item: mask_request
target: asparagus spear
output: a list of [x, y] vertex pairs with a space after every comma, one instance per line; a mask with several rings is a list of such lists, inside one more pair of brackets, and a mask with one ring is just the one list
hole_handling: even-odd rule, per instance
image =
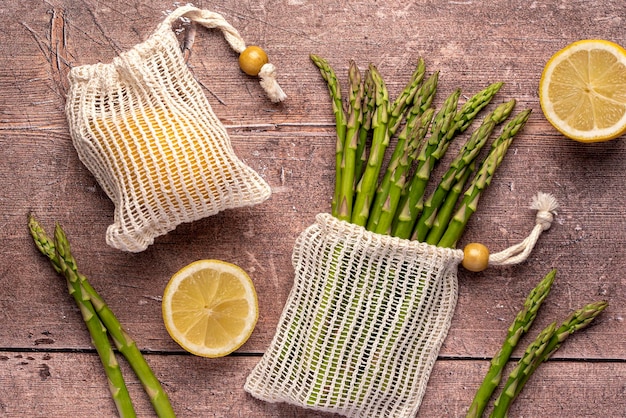
[[345, 111], [343, 107], [343, 102], [340, 85], [338, 81], [334, 70], [326, 60], [311, 53], [310, 58], [320, 71], [321, 76], [326, 82], [332, 102], [336, 123], [336, 139], [335, 162], [336, 169], [335, 190], [332, 202], [332, 214], [338, 217], [339, 195], [341, 184], [343, 153], [344, 145], [346, 137], [347, 123], [347, 119]]
[[[511, 373], [501, 393], [494, 404], [494, 409], [491, 416], [495, 418], [500, 417], [506, 417], [511, 404], [521, 391], [535, 370], [553, 354], [569, 336], [575, 332], [588, 326], [608, 305], [606, 301], [593, 302], [574, 312], [555, 330], [555, 323], [542, 332], [535, 342], [531, 344], [526, 355], [519, 361], [518, 365]], [[533, 347], [537, 347], [537, 350], [533, 352]]]
[[481, 385], [478, 389], [467, 414], [467, 418], [473, 417], [480, 418], [494, 391], [500, 382], [503, 370], [519, 340], [528, 331], [534, 320], [541, 305], [549, 293], [556, 274], [556, 270], [551, 270], [529, 294], [524, 302], [524, 306], [518, 314], [508, 330], [507, 335], [501, 348], [491, 361], [489, 369]]
[[503, 84], [502, 82], [497, 82], [491, 84], [483, 90], [477, 93], [468, 100], [457, 114], [454, 121], [456, 129], [461, 133], [467, 129], [480, 111], [489, 104], [494, 95], [500, 90]]
[[[476, 161], [474, 161], [468, 166], [457, 176], [456, 181], [446, 196], [445, 200], [437, 211], [436, 215], [428, 234], [424, 241], [429, 244], [433, 245], [437, 245], [448, 225], [450, 218], [452, 215], [467, 182], [470, 177], [475, 170], [476, 165]], [[416, 240], [415, 231], [411, 239]]]
[[[394, 151], [387, 166], [385, 174], [377, 190], [367, 226], [368, 230], [384, 234], [388, 234], [399, 199], [400, 193], [391, 192], [395, 185], [400, 185], [400, 191], [404, 186], [408, 171], [416, 155], [422, 140], [426, 134], [434, 113], [434, 109], [429, 109], [434, 97], [438, 80], [438, 73], [435, 73], [422, 84], [414, 97], [414, 102], [408, 113], [405, 126], [398, 136]], [[407, 143], [409, 135], [413, 139]]]
[[520, 129], [524, 126], [530, 115], [532, 109], [528, 109], [517, 114], [504, 128], [502, 132], [491, 148], [490, 152], [481, 165], [464, 196], [460, 207], [450, 221], [447, 228], [438, 244], [439, 246], [453, 248], [463, 232], [471, 216], [476, 210], [480, 196], [490, 183], [496, 170], [502, 161], [514, 137]]
[[364, 93], [362, 107], [363, 119], [360, 127], [357, 147], [355, 161], [354, 185], [355, 189], [362, 176], [363, 169], [367, 161], [366, 147], [372, 124], [372, 120], [375, 109], [376, 96], [375, 95], [375, 85], [371, 74], [368, 69], [366, 76], [364, 78]]
[[362, 176], [356, 189], [356, 195], [351, 222], [357, 225], [365, 226], [369, 216], [370, 208], [376, 190], [376, 186], [386, 150], [390, 140], [388, 127], [389, 117], [389, 101], [387, 88], [380, 74], [374, 65], [370, 65], [369, 70], [376, 87], [375, 90], [376, 106], [372, 120], [373, 135], [371, 148], [367, 163]]
[[109, 388], [118, 412], [121, 417], [136, 417], [133, 405], [118, 363], [108, 338], [107, 331], [99, 318], [89, 297], [81, 286], [77, 277], [62, 257], [58, 256], [54, 243], [46, 236], [45, 232], [32, 216], [28, 220], [30, 232], [38, 249], [51, 260], [54, 270], [66, 276], [69, 292], [77, 304], [91, 337], [94, 346], [100, 358], [109, 382]]
[[364, 86], [361, 79], [361, 74], [358, 67], [354, 61], [350, 61], [349, 74], [350, 88], [346, 138], [343, 148], [343, 154], [341, 167], [342, 172], [338, 195], [339, 206], [337, 210], [337, 217], [342, 220], [350, 221], [352, 212], [354, 185], [355, 166], [358, 144], [360, 127], [363, 119], [362, 104], [364, 90]]
[[485, 118], [479, 128], [476, 129], [460, 150], [455, 158], [451, 163], [447, 171], [443, 176], [439, 184], [429, 197], [424, 204], [423, 210], [417, 222], [412, 238], [420, 241], [424, 241], [436, 217], [437, 210], [444, 201], [451, 188], [463, 175], [467, 168], [477, 157], [497, 124], [504, 122], [509, 116], [515, 105], [516, 100], [511, 100], [500, 105]]
[[412, 103], [415, 96], [418, 91], [425, 74], [425, 64], [424, 59], [420, 58], [414, 71], [407, 85], [395, 101], [390, 105], [388, 127], [390, 138], [394, 135], [402, 122], [403, 116], [410, 103]]
[[541, 363], [545, 362], [561, 345], [567, 338], [575, 332], [586, 327], [603, 311], [608, 307], [607, 301], [598, 301], [587, 305], [582, 308], [571, 313], [569, 317], [563, 321], [550, 340], [542, 356], [536, 359], [538, 360], [533, 362], [523, 375], [521, 381], [516, 385], [515, 398], [520, 393], [523, 387], [531, 376]]
[[65, 275], [73, 288], [79, 289], [95, 310], [95, 315], [104, 326], [111, 336], [117, 348], [127, 360], [136, 374], [149, 397], [158, 417], [175, 417], [174, 411], [164, 390], [132, 338], [123, 328], [115, 315], [102, 298], [83, 275], [78, 271], [76, 261], [71, 253], [68, 239], [61, 227], [57, 225], [55, 229], [55, 243], [50, 239], [32, 214], [29, 218], [29, 228], [37, 246], [42, 253], [49, 258], [55, 270]]

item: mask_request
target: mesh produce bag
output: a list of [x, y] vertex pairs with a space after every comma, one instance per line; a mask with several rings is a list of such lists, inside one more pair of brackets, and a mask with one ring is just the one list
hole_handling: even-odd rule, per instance
[[[119, 249], [136, 252], [146, 249], [157, 237], [172, 230], [181, 223], [194, 221], [227, 209], [257, 204], [269, 198], [271, 189], [258, 173], [238, 159], [233, 150], [226, 129], [214, 113], [199, 84], [189, 71], [172, 25], [181, 17], [209, 28], [218, 28], [235, 51], [241, 53], [246, 47], [238, 32], [219, 14], [185, 5], [172, 12], [146, 41], [121, 54], [110, 63], [101, 63], [73, 68], [69, 74], [70, 86], [66, 109], [72, 140], [80, 158], [115, 205], [114, 223], [107, 228], [106, 239], [108, 244]], [[275, 67], [266, 63], [259, 74], [264, 88], [273, 101], [283, 100], [285, 96], [275, 80]]]
[[248, 378], [245, 387], [254, 396], [270, 402], [288, 402], [323, 411], [337, 412], [349, 416], [383, 417], [388, 416], [408, 417], [414, 415], [425, 390], [428, 376], [449, 327], [457, 299], [457, 266], [463, 256], [463, 252], [368, 232], [363, 228], [321, 213], [317, 218], [317, 222], [302, 233], [296, 242], [292, 259], [296, 273], [293, 288], [279, 324], [276, 336], [268, 350]]
[[[271, 402], [285, 402], [307, 408], [355, 417], [412, 417], [416, 415], [425, 392], [430, 374], [450, 325], [457, 301], [457, 270], [464, 257], [463, 250], [445, 248], [369, 232], [364, 228], [335, 218], [329, 214], [318, 214], [315, 222], [298, 237], [293, 250], [292, 260], [295, 271], [294, 284], [278, 324], [275, 336], [266, 352], [247, 378], [244, 389], [257, 398]], [[538, 211], [535, 226], [527, 239], [508, 249], [490, 256], [490, 265], [507, 265], [525, 260], [542, 232], [550, 227], [556, 203], [549, 194], [547, 199], [532, 203]]]

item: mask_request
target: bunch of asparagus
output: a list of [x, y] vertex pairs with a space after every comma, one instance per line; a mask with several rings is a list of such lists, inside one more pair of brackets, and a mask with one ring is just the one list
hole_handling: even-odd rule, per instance
[[[571, 334], [589, 325], [609, 304], [603, 300], [586, 305], [582, 308], [571, 313], [557, 329], [556, 321], [549, 325], [540, 332], [534, 341], [530, 343], [522, 357], [509, 375], [500, 394], [495, 401], [493, 410], [489, 417], [496, 418], [506, 417], [512, 403], [536, 369], [552, 355]], [[492, 395], [500, 383], [504, 368], [522, 336], [529, 331], [541, 305], [548, 295], [556, 275], [556, 270], [551, 270], [528, 295], [522, 309], [518, 314], [509, 328], [505, 339], [501, 348], [491, 361], [488, 371], [481, 385], [478, 389], [467, 414], [467, 418], [478, 418], [482, 416]]]
[[121, 325], [117, 318], [102, 298], [90, 284], [86, 277], [79, 272], [76, 261], [71, 252], [69, 242], [63, 229], [57, 224], [54, 233], [54, 239], [50, 238], [32, 214], [28, 220], [28, 227], [38, 250], [49, 259], [55, 271], [63, 275], [67, 281], [69, 292], [77, 304], [90, 334], [93, 343], [99, 355], [109, 382], [109, 388], [119, 414], [123, 418], [137, 416], [110, 341], [109, 336], [119, 351], [126, 359], [139, 379], [149, 398], [158, 417], [165, 418], [176, 417], [167, 395], [134, 341]]
[[[343, 99], [336, 73], [326, 60], [316, 55], [310, 57], [327, 83], [332, 102], [336, 125], [335, 189], [332, 201], [332, 213], [335, 217], [364, 227], [373, 232], [421, 241], [444, 247], [455, 247], [470, 217], [475, 211], [481, 194], [490, 183], [495, 171], [503, 159], [514, 137], [530, 117], [530, 109], [518, 113], [503, 127], [487, 155], [479, 164], [478, 159], [482, 149], [497, 126], [507, 120], [515, 105], [515, 99], [502, 103], [484, 117], [481, 123], [469, 136], [432, 193], [426, 196], [427, 186], [437, 163], [443, 158], [453, 139], [467, 130], [482, 109], [486, 107], [502, 86], [500, 82], [491, 84], [459, 106], [461, 91], [457, 89], [447, 97], [438, 111], [433, 108], [433, 101], [437, 90], [438, 71], [427, 77], [424, 60], [420, 59], [407, 85], [394, 102], [390, 102], [387, 88], [377, 68], [371, 64], [363, 75], [354, 61], [348, 65], [349, 94]], [[395, 143], [384, 172], [382, 167], [393, 138]]]

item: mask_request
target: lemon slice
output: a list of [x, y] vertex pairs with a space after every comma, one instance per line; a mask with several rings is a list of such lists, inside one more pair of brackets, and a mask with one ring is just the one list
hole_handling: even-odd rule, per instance
[[582, 142], [596, 142], [610, 140], [626, 133], [626, 50], [617, 44], [603, 40], [582, 40], [571, 44], [554, 54], [545, 67], [540, 81], [539, 92], [540, 103], [545, 117], [553, 126], [567, 137]]
[[258, 305], [256, 292], [253, 283], [247, 273], [236, 265], [217, 260], [199, 260], [186, 266], [173, 275], [166, 287], [162, 301], [162, 310], [165, 326], [169, 334], [182, 348], [196, 355], [206, 357], [221, 357], [231, 353], [240, 347], [247, 341], [255, 326], [258, 318]]

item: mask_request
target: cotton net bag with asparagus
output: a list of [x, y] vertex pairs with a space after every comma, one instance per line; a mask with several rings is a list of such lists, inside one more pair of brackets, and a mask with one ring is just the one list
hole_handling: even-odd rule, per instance
[[[434, 103], [438, 82], [438, 72], [427, 75], [424, 59], [419, 59], [408, 84], [394, 102], [390, 101], [386, 84], [374, 64], [363, 72], [351, 60], [348, 73], [348, 93], [343, 97], [336, 73], [326, 60], [314, 54], [310, 57], [327, 83], [336, 121], [336, 175], [331, 214], [323, 213], [296, 240], [292, 257], [296, 277], [273, 339], [265, 354], [247, 378], [245, 389], [255, 397], [270, 402], [285, 402], [307, 408], [350, 416], [411, 417], [417, 413], [440, 348], [448, 331], [457, 300], [457, 272], [459, 264], [475, 272], [491, 266], [524, 262], [542, 231], [549, 229], [557, 204], [551, 195], [539, 192], [532, 200], [531, 208], [537, 211], [537, 222], [526, 240], [494, 255], [482, 244], [469, 244], [463, 249], [455, 248], [468, 222], [517, 133], [523, 128], [531, 113], [530, 109], [514, 113], [515, 99], [496, 104], [494, 99], [503, 83], [493, 83], [460, 104], [461, 90], [454, 90], [436, 110]], [[432, 174], [455, 138], [465, 140], [441, 177]]]

